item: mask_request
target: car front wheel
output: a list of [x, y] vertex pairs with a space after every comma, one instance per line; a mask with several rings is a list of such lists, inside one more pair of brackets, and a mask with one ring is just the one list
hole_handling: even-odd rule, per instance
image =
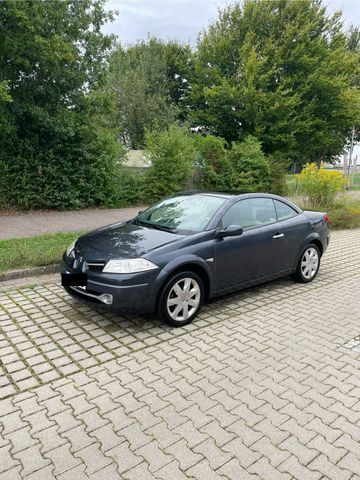
[[183, 326], [191, 322], [198, 314], [204, 302], [204, 285], [202, 280], [196, 273], [189, 271], [184, 271], [176, 274], [169, 279], [163, 288], [160, 295], [158, 305], [158, 315], [161, 320], [172, 326], [177, 327]]
[[294, 280], [301, 283], [308, 283], [312, 281], [316, 276], [318, 272], [320, 265], [320, 259], [321, 255], [318, 247], [314, 244], [308, 244], [301, 255], [298, 263], [297, 268], [293, 276]]

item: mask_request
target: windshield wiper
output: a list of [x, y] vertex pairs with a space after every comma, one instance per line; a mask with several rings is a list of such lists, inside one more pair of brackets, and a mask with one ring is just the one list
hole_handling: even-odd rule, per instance
[[135, 221], [137, 224], [145, 226], [159, 230], [169, 232], [174, 233], [177, 231], [174, 228], [163, 225], [161, 225], [145, 221], [141, 220], [140, 220], [136, 218]]
[[174, 228], [162, 225], [155, 224], [151, 224], [152, 227], [157, 229], [160, 230], [169, 232], [174, 233], [176, 232], [176, 229]]

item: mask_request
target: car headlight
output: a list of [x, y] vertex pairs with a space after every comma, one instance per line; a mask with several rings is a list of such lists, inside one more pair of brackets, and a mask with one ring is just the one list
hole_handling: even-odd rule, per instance
[[141, 258], [135, 259], [129, 259], [109, 260], [103, 269], [103, 272], [108, 273], [121, 273], [125, 274], [130, 273], [134, 273], [151, 270], [158, 268], [156, 265], [148, 260]]
[[67, 257], [70, 256], [75, 247], [75, 245], [78, 239], [75, 239], [68, 247], [66, 251], [66, 255]]

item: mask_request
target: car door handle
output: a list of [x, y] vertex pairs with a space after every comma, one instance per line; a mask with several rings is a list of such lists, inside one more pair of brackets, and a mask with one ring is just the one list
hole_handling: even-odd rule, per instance
[[282, 233], [278, 233], [274, 235], [273, 238], [276, 239], [284, 237], [284, 234]]

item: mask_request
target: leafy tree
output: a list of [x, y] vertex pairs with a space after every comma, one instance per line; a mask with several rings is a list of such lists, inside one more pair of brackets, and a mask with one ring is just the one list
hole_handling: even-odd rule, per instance
[[174, 41], [164, 42], [155, 38], [151, 38], [146, 41], [139, 42], [125, 49], [119, 45], [112, 55], [106, 90], [112, 94], [115, 106], [114, 110], [113, 123], [119, 130], [123, 141], [132, 148], [143, 148], [145, 140], [145, 130], [160, 130], [168, 128], [177, 118], [184, 118], [184, 100], [187, 94], [191, 69], [191, 51], [189, 47], [181, 45]]
[[193, 124], [202, 127], [204, 131], [219, 135], [227, 141], [236, 141], [249, 134], [256, 136], [261, 142], [265, 153], [283, 152], [293, 160], [304, 161], [308, 159], [318, 162], [341, 152], [350, 128], [359, 110], [359, 94], [354, 85], [353, 78], [358, 69], [358, 53], [348, 48], [346, 36], [343, 32], [339, 13], [329, 17], [320, 0], [245, 0], [243, 6], [237, 3], [221, 11], [218, 20], [200, 35], [196, 57], [196, 79], [191, 96], [192, 111], [191, 116]]
[[359, 27], [351, 26], [348, 32], [347, 33], [347, 48], [351, 51], [359, 52], [360, 50], [360, 29]]
[[193, 136], [187, 132], [185, 128], [175, 125], [171, 125], [168, 129], [161, 132], [147, 132], [146, 137], [146, 151], [152, 165], [149, 170], [145, 179], [145, 195], [147, 199], [153, 201], [178, 191], [184, 190], [187, 186], [189, 181], [193, 178], [194, 170], [194, 162], [197, 156]]
[[101, 84], [112, 39], [101, 32], [102, 25], [112, 17], [104, 11], [104, 0], [55, 0], [47, 2], [3, 0], [0, 5], [0, 98], [12, 101], [0, 101], [0, 171], [0, 194], [8, 202], [24, 208], [48, 207], [63, 208], [104, 204], [112, 192], [112, 180], [118, 148], [112, 135], [102, 131], [97, 127], [96, 109], [88, 94]]

